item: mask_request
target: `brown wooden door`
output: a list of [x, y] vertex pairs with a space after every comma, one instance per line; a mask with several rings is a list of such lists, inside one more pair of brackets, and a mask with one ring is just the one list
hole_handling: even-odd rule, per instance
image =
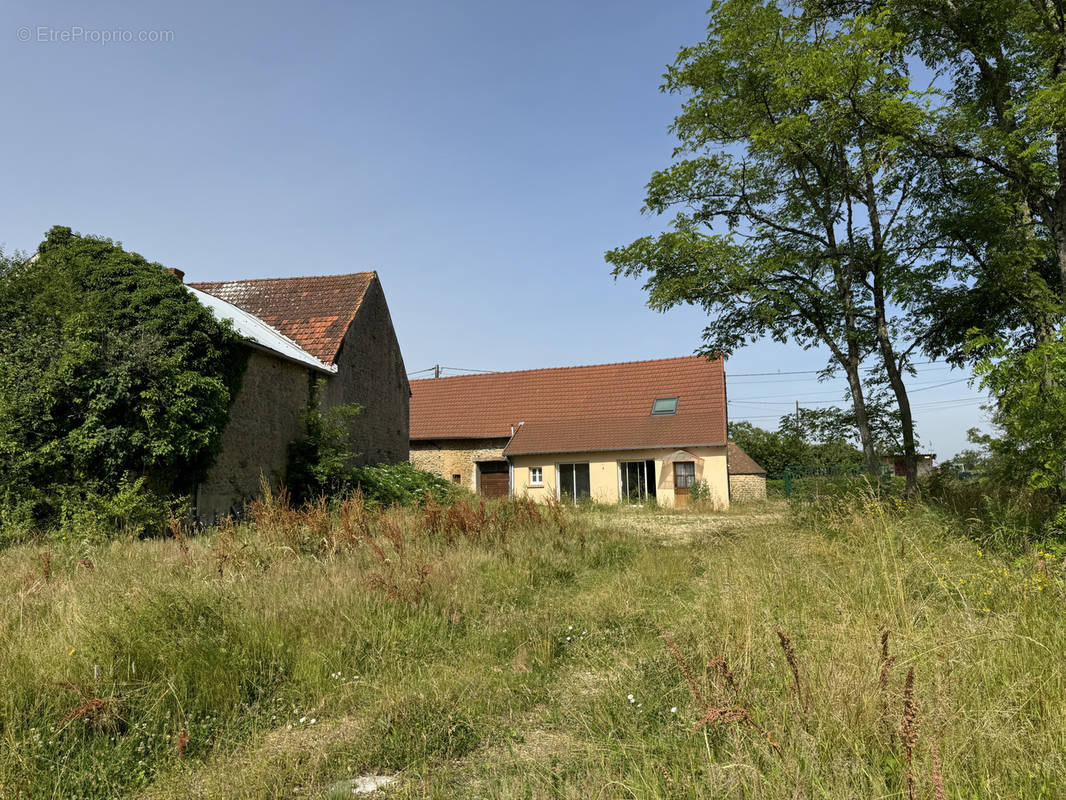
[[694, 482], [695, 478], [695, 466], [694, 462], [674, 462], [674, 483], [675, 507], [683, 507], [687, 506], [689, 502], [690, 488]]
[[494, 462], [479, 462], [480, 484], [480, 493], [486, 497], [506, 497], [509, 493], [509, 469], [507, 461], [496, 461]]

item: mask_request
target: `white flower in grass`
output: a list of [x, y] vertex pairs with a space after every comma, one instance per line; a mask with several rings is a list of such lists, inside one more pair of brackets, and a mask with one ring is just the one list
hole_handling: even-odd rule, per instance
[[628, 700], [631, 704], [635, 702], [635, 698], [633, 694], [628, 694], [627, 697]]
[[312, 725], [316, 724], [317, 720], [316, 718], [312, 718], [310, 721], [311, 726]]
[[671, 707], [670, 712], [672, 714], [676, 714], [677, 712], [677, 707], [675, 706], [676, 707]]
[[301, 723], [301, 724], [305, 722], [307, 718], [304, 716], [299, 719], [299, 723]]

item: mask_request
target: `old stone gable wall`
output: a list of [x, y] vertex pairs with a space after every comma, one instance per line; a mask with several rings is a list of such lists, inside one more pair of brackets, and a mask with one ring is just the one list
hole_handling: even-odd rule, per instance
[[363, 407], [362, 413], [348, 420], [352, 445], [358, 464], [399, 463], [408, 460], [409, 440], [409, 404], [410, 390], [400, 349], [380, 282], [375, 277], [368, 288], [358, 312], [345, 337], [337, 359], [338, 373], [328, 378], [321, 399], [323, 409], [357, 402]]
[[260, 475], [265, 476], [275, 490], [283, 483], [290, 442], [304, 435], [304, 413], [308, 397], [308, 372], [306, 368], [253, 349], [243, 379], [241, 389], [230, 411], [230, 417], [223, 434], [221, 452], [204, 481], [197, 489], [196, 502], [198, 516], [205, 521], [213, 521], [232, 512], [239, 511], [246, 500], [259, 494]]
[[454, 475], [460, 475], [459, 484], [470, 491], [476, 491], [476, 462], [504, 460], [502, 452], [508, 441], [507, 437], [492, 439], [442, 440], [430, 441], [426, 440], [412, 441], [410, 445], [410, 462], [417, 468], [436, 473], [451, 481]]
[[750, 474], [752, 475], [729, 475], [729, 488], [731, 500], [735, 502], [741, 502], [759, 500], [765, 500], [767, 496], [766, 491], [766, 479], [764, 475]]

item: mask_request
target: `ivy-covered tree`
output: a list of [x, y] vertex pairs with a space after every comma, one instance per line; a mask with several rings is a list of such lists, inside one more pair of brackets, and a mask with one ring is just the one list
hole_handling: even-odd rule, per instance
[[171, 496], [190, 493], [217, 455], [231, 404], [239, 388], [248, 352], [232, 328], [217, 321], [165, 268], [104, 238], [76, 235], [67, 227], [52, 228], [32, 258], [7, 258], [0, 271], [0, 427], [0, 525], [21, 527], [53, 525], [119, 495], [131, 500], [154, 498], [157, 505]]

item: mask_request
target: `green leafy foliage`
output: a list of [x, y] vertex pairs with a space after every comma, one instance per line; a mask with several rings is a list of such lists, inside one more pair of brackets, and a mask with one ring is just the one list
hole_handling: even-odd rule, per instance
[[927, 285], [940, 279], [939, 265], [918, 261], [902, 244], [912, 220], [913, 166], [903, 156], [904, 142], [866, 123], [862, 109], [906, 96], [910, 82], [898, 35], [873, 18], [855, 17], [830, 24], [809, 6], [785, 7], [762, 0], [722, 0], [712, 5], [706, 40], [682, 49], [665, 76], [664, 90], [686, 98], [672, 128], [679, 141], [673, 164], [651, 176], [644, 210], [657, 214], [675, 211], [670, 230], [607, 252], [616, 276], [646, 276], [650, 307], [660, 310], [691, 304], [708, 312], [703, 352], [726, 354], [763, 336], [805, 348], [825, 347], [831, 355], [827, 371], [844, 371], [869, 472], [878, 471], [866, 407], [867, 386], [859, 365], [874, 357], [884, 371], [899, 409], [900, 430], [908, 453], [914, 451], [909, 405], [902, 377], [922, 328], [912, 309]]
[[385, 507], [396, 505], [408, 506], [421, 504], [431, 497], [438, 503], [451, 503], [466, 492], [435, 473], [420, 470], [408, 463], [356, 467], [351, 472], [351, 482], [363, 495], [367, 504]]
[[362, 406], [354, 404], [322, 409], [320, 401], [322, 381], [312, 379], [305, 416], [306, 436], [290, 444], [286, 477], [287, 489], [296, 503], [306, 503], [322, 497], [334, 499], [359, 491], [368, 506], [379, 507], [419, 505], [432, 496], [437, 502], [450, 502], [460, 494], [461, 490], [437, 474], [419, 470], [408, 463], [353, 466], [357, 455], [353, 450], [347, 421], [362, 412]]
[[289, 444], [286, 474], [287, 489], [298, 504], [321, 496], [332, 497], [345, 493], [352, 488], [351, 464], [357, 454], [353, 452], [347, 421], [363, 412], [359, 404], [342, 405], [323, 410], [320, 399], [324, 381], [318, 378], [309, 377], [308, 401], [304, 413], [306, 436]]
[[0, 451], [0, 527], [7, 529], [82, 524], [99, 516], [137, 530], [161, 522], [171, 496], [189, 493], [216, 457], [231, 404], [239, 388], [248, 353], [234, 330], [220, 323], [161, 267], [107, 239], [76, 235], [69, 228], [54, 227], [32, 259], [7, 259], [0, 274]]
[[992, 445], [1001, 458], [1009, 460], [1033, 488], [1053, 491], [1061, 498], [1066, 497], [1066, 340], [1061, 332], [1028, 350], [1009, 349], [1001, 346], [978, 365], [977, 372], [984, 386], [990, 389], [998, 402], [995, 419], [1005, 433], [1004, 439]]
[[864, 463], [863, 454], [848, 437], [845, 418], [847, 414], [839, 409], [800, 409], [800, 420], [798, 426], [793, 415], [782, 417], [779, 431], [769, 431], [744, 421], [730, 422], [730, 437], [761, 466], [766, 470], [769, 479], [783, 478], [785, 468], [789, 466], [826, 466]]

